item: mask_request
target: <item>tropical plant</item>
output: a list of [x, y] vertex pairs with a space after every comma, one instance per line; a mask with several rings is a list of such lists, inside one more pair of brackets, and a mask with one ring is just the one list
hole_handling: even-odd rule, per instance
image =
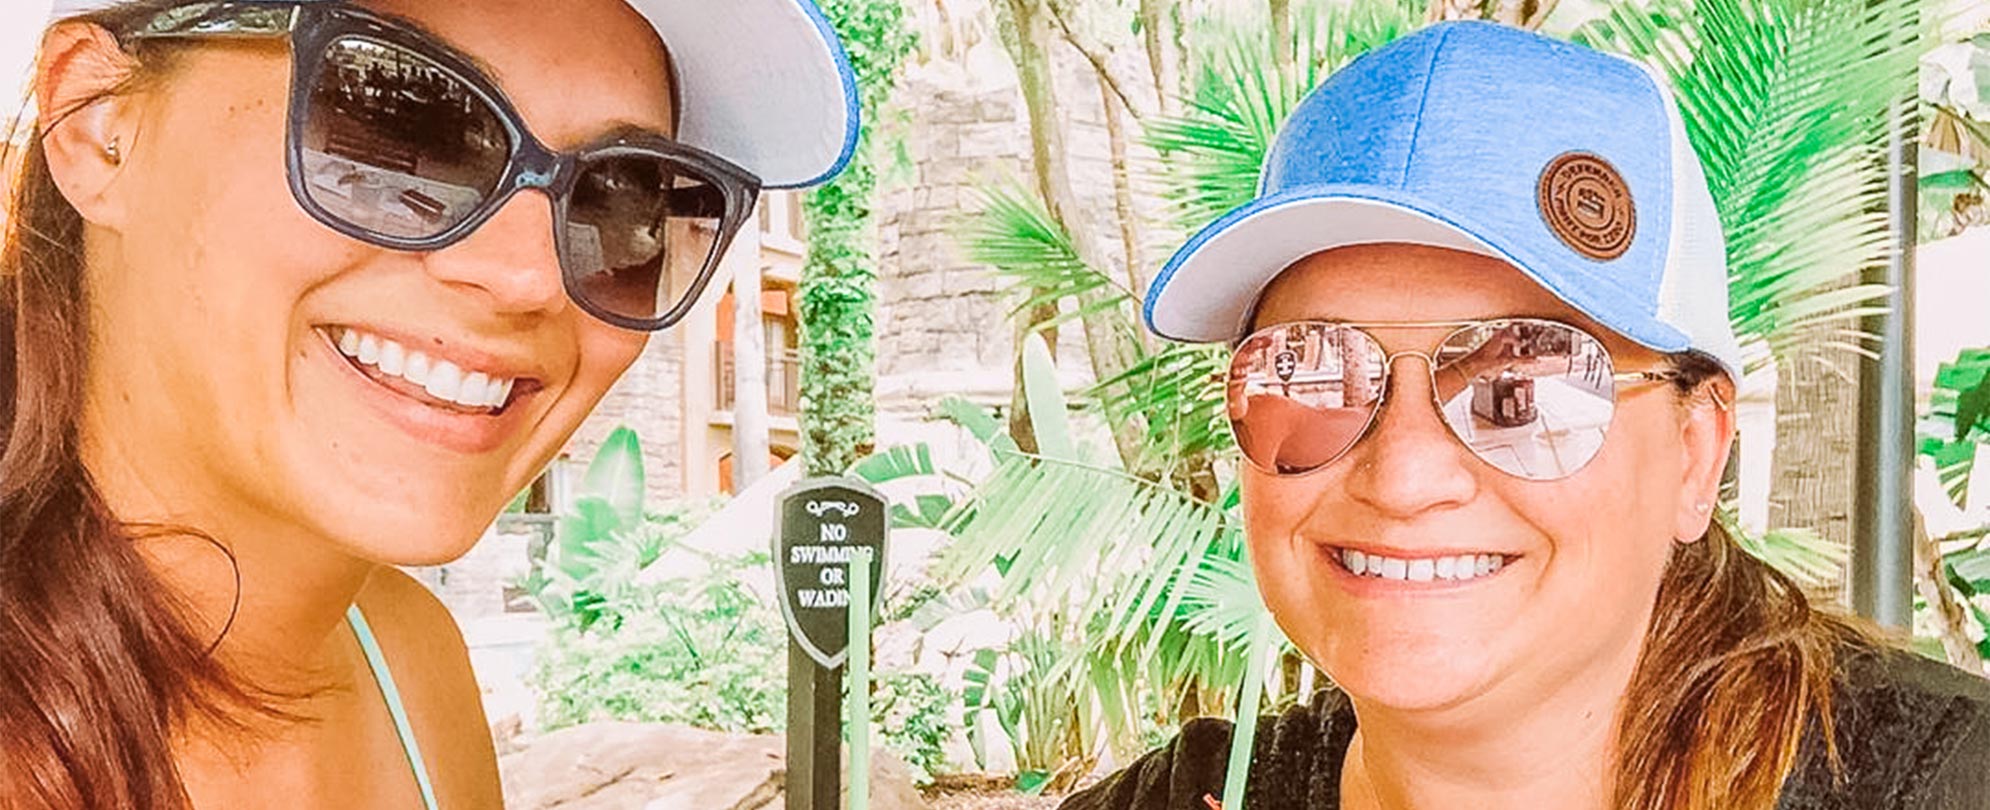
[[1619, 3], [1575, 38], [1649, 62], [1668, 76], [1690, 141], [1702, 161], [1726, 239], [1733, 325], [1745, 343], [1768, 348], [1751, 358], [1751, 368], [1769, 360], [1826, 359], [1831, 349], [1859, 350], [1869, 337], [1855, 326], [1859, 318], [1882, 311], [1875, 303], [1889, 292], [1884, 286], [1856, 283], [1864, 269], [1884, 264], [1890, 250], [1883, 147], [1891, 102], [1912, 77], [1915, 56], [1906, 35], [1918, 29], [1919, 4], [1908, 0], [1659, 0], [1646, 4]]
[[764, 553], [745, 558], [719, 561], [702, 574], [624, 588], [603, 612], [614, 617], [612, 633], [600, 631], [607, 623], [557, 623], [539, 655], [534, 677], [541, 725], [549, 729], [598, 720], [677, 723], [730, 732], [769, 733], [784, 727], [786, 629], [779, 615], [742, 584], [741, 573], [770, 565]]
[[[1079, 666], [1083, 659], [1055, 632], [1056, 622], [1052, 622], [1052, 631], [1029, 630], [1002, 651], [986, 649], [977, 651], [966, 674], [963, 702], [970, 715], [984, 711], [992, 713], [1008, 741], [1017, 764], [1017, 789], [1034, 794], [1052, 788], [1063, 773], [1065, 781], [1083, 771], [1072, 764], [1089, 762], [1090, 747], [1085, 741], [1091, 732], [1082, 718], [1089, 703], [1085, 694], [1085, 674]], [[969, 726], [970, 742], [982, 764], [987, 762], [990, 742], [977, 726]]]
[[880, 733], [887, 748], [898, 754], [912, 770], [916, 785], [931, 784], [934, 776], [949, 765], [945, 746], [957, 730], [950, 719], [950, 709], [960, 702], [960, 697], [943, 685], [939, 678], [923, 673], [891, 672], [878, 675], [873, 684], [872, 708], [875, 719], [873, 726]]
[[[871, 203], [878, 183], [873, 126], [866, 126], [845, 172], [806, 194], [803, 207], [810, 248], [800, 279], [798, 302], [801, 374], [801, 455], [810, 475], [840, 474], [869, 450], [874, 442], [875, 269], [872, 255], [875, 227]], [[888, 98], [900, 65], [916, 43], [904, 22], [904, 5], [897, 0], [826, 0], [820, 4], [847, 47], [856, 79], [862, 118], [872, 122]]]
[[1959, 41], [1940, 44], [1923, 56], [1921, 85], [1922, 117], [1927, 122], [1921, 142], [1921, 236], [1924, 241], [1955, 235], [1965, 229], [1990, 222], [1990, 207], [1985, 201], [1990, 188], [1990, 100], [1990, 32], [1980, 32]]
[[628, 600], [640, 574], [677, 540], [687, 535], [717, 508], [715, 502], [695, 500], [673, 503], [654, 513], [646, 508], [646, 480], [640, 439], [634, 431], [621, 425], [600, 444], [578, 488], [573, 503], [558, 517], [551, 542], [531, 552], [530, 568], [519, 584], [549, 617], [584, 631], [606, 618], [610, 627], [619, 626], [623, 612], [616, 606]]
[[[1990, 349], [1967, 349], [1938, 369], [1930, 401], [1917, 424], [1917, 449], [1925, 468], [1931, 468], [1949, 504], [1921, 501], [1921, 509], [1963, 516], [1982, 514], [1983, 505], [1969, 503], [1968, 497], [1975, 459], [1981, 445], [1990, 444]], [[1990, 521], [1977, 520], [1974, 526], [1945, 525], [1941, 536], [1916, 538], [1930, 555], [1941, 558], [1933, 575], [1924, 577], [1917, 602], [1916, 632], [1930, 639], [1940, 638], [1952, 659], [1958, 646], [1972, 647], [1979, 667], [1990, 658]], [[1973, 513], [1959, 511], [1967, 506]]]
[[[933, 482], [917, 491], [917, 512], [902, 505], [894, 512], [900, 524], [943, 530], [954, 538], [934, 569], [938, 582], [960, 589], [992, 569], [1000, 579], [986, 594], [985, 604], [1018, 621], [1028, 645], [988, 653], [1018, 659], [1027, 677], [1078, 690], [1082, 705], [1074, 717], [1008, 717], [1007, 721], [1038, 725], [1033, 737], [1016, 739], [1040, 765], [1054, 743], [1089, 747], [1056, 749], [1066, 763], [1091, 759], [1099, 730], [1120, 756], [1137, 754], [1155, 717], [1167, 723], [1223, 710], [1242, 672], [1242, 636], [1230, 626], [1259, 610], [1254, 585], [1230, 575], [1242, 568], [1243, 545], [1228, 504], [1212, 504], [1120, 468], [1116, 454], [1089, 447], [1079, 436], [1047, 348], [1038, 336], [1026, 338], [1023, 387], [1040, 452], [1024, 454], [991, 414], [959, 400], [949, 400], [942, 412], [982, 441], [992, 468], [964, 493], [951, 487], [956, 479], [937, 470], [926, 447], [895, 448], [855, 468], [881, 486], [901, 487], [907, 478]], [[1050, 735], [1041, 724], [1083, 720], [1081, 733]], [[1054, 664], [1028, 661], [1052, 648], [1069, 653]], [[1053, 688], [1029, 679], [1030, 689]]]

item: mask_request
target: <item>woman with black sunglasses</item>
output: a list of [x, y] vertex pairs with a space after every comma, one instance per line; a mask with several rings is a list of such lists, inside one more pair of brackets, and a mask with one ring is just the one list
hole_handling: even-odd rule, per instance
[[1814, 608], [1796, 584], [1744, 551], [1711, 516], [1736, 428], [1731, 406], [1745, 357], [1730, 326], [1722, 228], [1698, 160], [1664, 81], [1633, 62], [1484, 22], [1436, 25], [1350, 63], [1299, 105], [1271, 148], [1259, 198], [1198, 233], [1161, 272], [1147, 297], [1147, 323], [1166, 338], [1234, 345], [1226, 395], [1239, 449], [1245, 531], [1259, 589], [1280, 629], [1336, 686], [1263, 723], [1246, 763], [1230, 763], [1231, 725], [1196, 720], [1171, 744], [1065, 803], [1066, 810], [1208, 810], [1219, 805], [1228, 766], [1248, 768], [1248, 810], [1856, 810], [1990, 808], [1990, 683], [1889, 645], [1865, 628]]
[[0, 297], [0, 808], [499, 807], [496, 763], [462, 638], [442, 605], [393, 566], [432, 564], [462, 555], [506, 501], [540, 471], [646, 344], [691, 309], [762, 187], [811, 186], [840, 170], [856, 140], [856, 104], [845, 53], [810, 0], [512, 0], [198, 3], [59, 0], [38, 61], [35, 121], [10, 178]]

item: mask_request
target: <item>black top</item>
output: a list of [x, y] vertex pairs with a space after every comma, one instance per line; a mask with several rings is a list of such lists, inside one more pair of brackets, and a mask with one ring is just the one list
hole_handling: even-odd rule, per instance
[[[1806, 742], [1777, 804], [1780, 810], [1990, 810], [1990, 681], [1904, 651], [1846, 650], [1834, 696], [1835, 734], [1843, 767], [1843, 781], [1834, 775], [1816, 738]], [[1356, 728], [1356, 717], [1344, 693], [1330, 689], [1319, 692], [1311, 702], [1263, 719], [1255, 743], [1246, 803], [1249, 810], [1337, 810], [1343, 758]], [[1206, 718], [1188, 722], [1176, 739], [1091, 788], [1067, 798], [1059, 810], [1211, 810], [1222, 791], [1231, 737], [1231, 722]]]

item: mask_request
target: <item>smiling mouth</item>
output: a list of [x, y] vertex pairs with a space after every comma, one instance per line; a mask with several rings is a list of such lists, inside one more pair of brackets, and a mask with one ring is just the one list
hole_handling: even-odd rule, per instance
[[1493, 576], [1519, 556], [1489, 553], [1417, 558], [1395, 558], [1352, 549], [1336, 548], [1331, 555], [1343, 570], [1357, 576], [1377, 579], [1412, 582], [1461, 582]]
[[323, 327], [318, 330], [354, 368], [375, 382], [406, 397], [436, 409], [459, 415], [494, 416], [502, 414], [513, 404], [541, 386], [535, 379], [497, 376], [485, 371], [466, 369], [453, 363], [404, 346], [396, 341], [348, 327]]

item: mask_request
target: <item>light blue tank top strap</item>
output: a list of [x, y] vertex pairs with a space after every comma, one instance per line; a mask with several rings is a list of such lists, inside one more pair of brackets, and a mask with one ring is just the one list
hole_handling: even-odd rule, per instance
[[356, 604], [348, 607], [347, 618], [361, 646], [385, 700], [419, 787], [426, 810], [437, 810], [438, 805], [427, 769], [399, 692], [385, 658], [363, 614]]

